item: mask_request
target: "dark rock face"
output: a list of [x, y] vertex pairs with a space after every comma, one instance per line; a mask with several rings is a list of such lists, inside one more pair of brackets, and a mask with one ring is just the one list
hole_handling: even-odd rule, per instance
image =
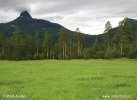
[[32, 18], [30, 14], [26, 11], [23, 11], [20, 15], [20, 17], [23, 17]]
[[0, 24], [0, 32], [2, 32], [6, 34], [7, 36], [11, 36], [15, 29], [16, 27], [17, 29], [17, 27], [21, 29], [22, 33], [22, 35], [30, 34], [33, 35], [38, 31], [42, 34], [44, 34], [47, 30], [50, 34], [54, 35], [55, 33], [55, 36], [57, 32], [62, 26], [56, 23], [52, 23], [52, 22], [40, 19], [38, 19], [32, 18], [32, 17], [27, 11], [23, 11], [20, 15], [19, 17], [18, 17], [14, 20], [7, 23], [4, 23]]

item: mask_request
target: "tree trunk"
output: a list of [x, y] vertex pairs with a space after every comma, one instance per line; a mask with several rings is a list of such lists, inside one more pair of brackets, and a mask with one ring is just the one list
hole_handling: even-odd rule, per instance
[[82, 43], [80, 43], [80, 55], [82, 51]]
[[39, 49], [37, 47], [37, 56], [39, 53]]
[[110, 53], [110, 46], [108, 41], [108, 53]]
[[65, 57], [63, 58], [66, 58], [67, 52], [67, 44], [65, 42]]
[[115, 43], [114, 42], [113, 48], [115, 51], [116, 47]]
[[49, 51], [47, 49], [47, 60], [49, 57]]
[[70, 56], [72, 52], [71, 47], [70, 45]]
[[80, 41], [78, 41], [78, 56], [80, 53]]
[[55, 58], [53, 54], [53, 56], [53, 61]]
[[121, 56], [123, 53], [123, 46], [121, 42]]
[[5, 48], [3, 46], [3, 56], [5, 53]]
[[64, 43], [62, 48], [63, 50], [63, 61], [64, 59], [64, 52], [65, 54], [64, 49]]
[[136, 40], [136, 49], [137, 47], [137, 38]]

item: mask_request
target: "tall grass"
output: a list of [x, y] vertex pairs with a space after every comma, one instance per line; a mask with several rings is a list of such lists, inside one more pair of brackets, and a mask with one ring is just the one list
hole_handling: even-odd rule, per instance
[[135, 60], [114, 60], [110, 61], [104, 60], [88, 60], [56, 61], [48, 61], [44, 60], [46, 61], [17, 61], [19, 62], [13, 61], [0, 61], [0, 100], [7, 100], [11, 99], [16, 100], [22, 100], [18, 97], [10, 98], [5, 97], [5, 95], [26, 95], [26, 100], [114, 100], [112, 99], [119, 100], [136, 100], [137, 98], [137, 61]]

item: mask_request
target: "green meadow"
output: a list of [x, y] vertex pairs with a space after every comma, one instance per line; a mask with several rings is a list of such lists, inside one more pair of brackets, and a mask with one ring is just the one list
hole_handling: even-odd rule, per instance
[[72, 60], [60, 61], [56, 60], [52, 61], [44, 60], [42, 61], [0, 61], [0, 100], [137, 100], [137, 60]]

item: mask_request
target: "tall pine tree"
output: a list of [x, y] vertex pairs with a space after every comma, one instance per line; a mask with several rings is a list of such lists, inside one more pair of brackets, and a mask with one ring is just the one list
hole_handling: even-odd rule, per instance
[[12, 35], [11, 39], [12, 45], [12, 51], [11, 58], [15, 60], [18, 60], [22, 58], [21, 50], [22, 48], [22, 41], [21, 30], [18, 28], [16, 28]]
[[105, 32], [104, 30], [105, 39], [107, 46], [107, 52], [110, 53], [110, 39], [111, 31], [112, 27], [109, 21], [105, 24]]
[[25, 53], [25, 58], [28, 59], [33, 59], [34, 53], [35, 53], [34, 42], [34, 37], [33, 39], [32, 35], [26, 35], [24, 40], [25, 48], [24, 47]]
[[59, 41], [60, 47], [63, 49], [59, 51], [62, 51], [62, 59], [65, 59], [67, 54], [67, 47], [68, 39], [68, 35], [64, 28], [62, 27], [59, 32]]
[[129, 42], [129, 38], [131, 34], [131, 25], [129, 23], [127, 18], [124, 19], [124, 20], [119, 23], [119, 26], [117, 32], [119, 39], [120, 44], [120, 48], [121, 56], [123, 54], [123, 50], [127, 47], [128, 47]]
[[3, 58], [5, 53], [5, 49], [6, 39], [6, 35], [5, 37], [4, 33], [0, 32], [0, 58]]
[[45, 53], [46, 51], [46, 58], [49, 59], [49, 56], [51, 51], [52, 43], [52, 39], [49, 33], [50, 32], [46, 32], [44, 38], [43, 44], [44, 48]]
[[82, 44], [83, 38], [81, 32], [79, 28], [77, 28], [75, 34], [76, 32], [76, 37], [77, 47], [77, 51], [78, 55], [81, 55], [83, 45]]

